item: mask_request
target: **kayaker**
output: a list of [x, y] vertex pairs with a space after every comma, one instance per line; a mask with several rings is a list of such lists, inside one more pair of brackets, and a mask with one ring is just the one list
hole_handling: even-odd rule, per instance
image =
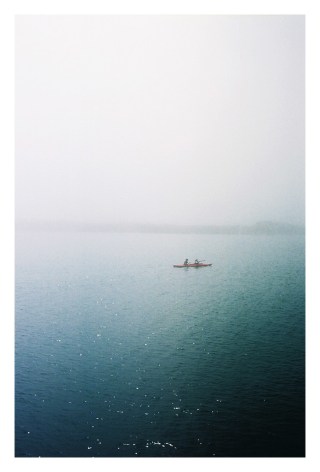
[[199, 260], [197, 259], [195, 259], [194, 263], [197, 264], [199, 264]]
[[184, 265], [188, 265], [188, 258], [186, 258], [184, 262]]

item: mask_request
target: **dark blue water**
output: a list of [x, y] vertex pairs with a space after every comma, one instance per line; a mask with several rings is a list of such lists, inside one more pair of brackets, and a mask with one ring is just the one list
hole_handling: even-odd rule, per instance
[[[305, 383], [305, 295], [304, 240], [302, 236], [276, 236], [68, 233], [25, 233], [17, 233], [16, 258], [16, 349], [15, 363], [16, 385], [16, 456], [73, 457], [185, 457], [297, 457], [305, 454]], [[173, 269], [172, 264], [182, 262], [185, 257], [207, 259], [214, 266], [200, 269]]]

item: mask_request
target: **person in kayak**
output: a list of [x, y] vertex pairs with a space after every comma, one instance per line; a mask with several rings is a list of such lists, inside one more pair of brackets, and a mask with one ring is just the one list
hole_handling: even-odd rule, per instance
[[199, 264], [199, 260], [197, 259], [195, 259], [194, 264]]
[[184, 265], [188, 265], [188, 258], [186, 258], [184, 262]]

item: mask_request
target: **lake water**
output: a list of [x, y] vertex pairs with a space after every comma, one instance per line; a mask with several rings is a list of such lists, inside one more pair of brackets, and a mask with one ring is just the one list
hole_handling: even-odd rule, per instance
[[[255, 236], [233, 235], [18, 232], [16, 240], [16, 323], [15, 388], [16, 456], [71, 457], [296, 457], [305, 455], [305, 289], [304, 238], [300, 236]], [[213, 267], [184, 269], [173, 268], [173, 263], [181, 263], [186, 257], [204, 259], [213, 263]]]

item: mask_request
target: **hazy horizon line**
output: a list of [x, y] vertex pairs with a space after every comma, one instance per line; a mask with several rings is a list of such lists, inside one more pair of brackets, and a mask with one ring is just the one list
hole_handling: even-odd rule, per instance
[[301, 234], [305, 232], [305, 225], [269, 220], [258, 221], [251, 224], [178, 224], [164, 223], [146, 223], [132, 222], [128, 223], [120, 222], [103, 222], [99, 223], [95, 222], [55, 221], [36, 220], [18, 220], [15, 224], [16, 230], [78, 231], [101, 232], [118, 232], [159, 233], [188, 233], [211, 234], [257, 234], [261, 233], [266, 234], [284, 233], [289, 234]]

